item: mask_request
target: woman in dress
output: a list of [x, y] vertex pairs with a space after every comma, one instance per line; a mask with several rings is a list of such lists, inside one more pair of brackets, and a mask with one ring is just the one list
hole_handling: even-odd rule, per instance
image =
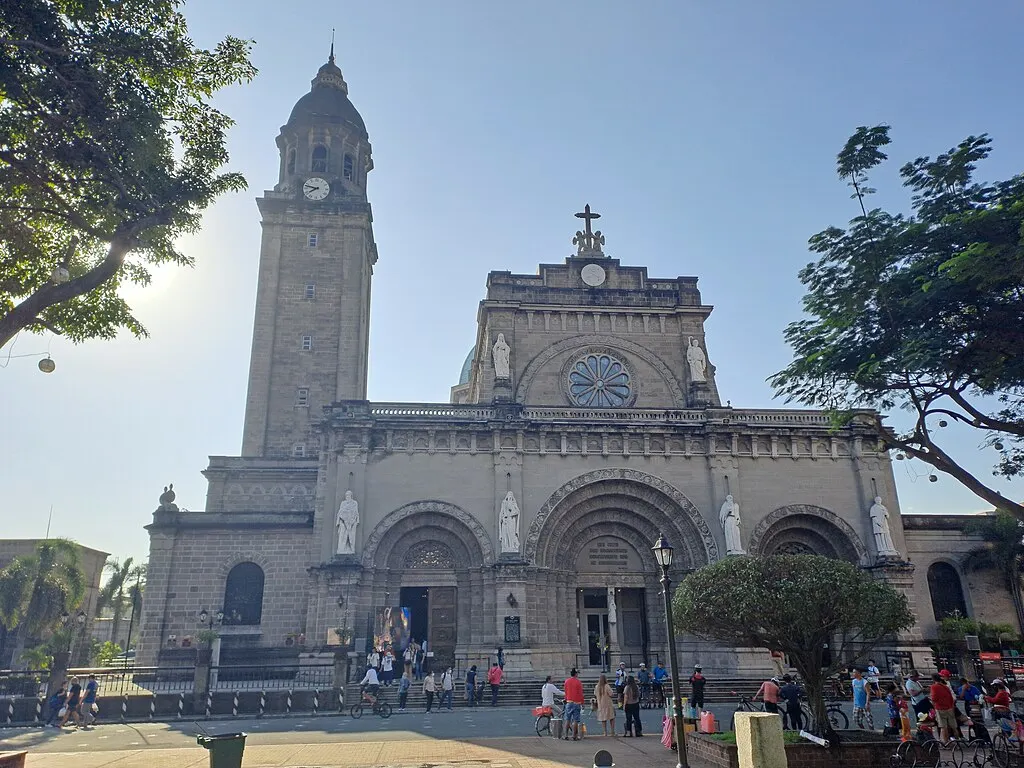
[[612, 688], [608, 683], [606, 676], [602, 673], [595, 688], [595, 698], [597, 705], [597, 718], [601, 723], [604, 736], [610, 735], [615, 736], [615, 707]]

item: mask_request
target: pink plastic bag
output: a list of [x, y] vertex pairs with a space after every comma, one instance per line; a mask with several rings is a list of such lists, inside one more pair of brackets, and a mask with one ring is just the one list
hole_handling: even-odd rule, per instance
[[663, 716], [663, 733], [661, 743], [667, 748], [671, 749], [673, 741], [673, 734], [672, 719], [666, 716]]
[[708, 711], [703, 711], [700, 717], [699, 726], [700, 733], [715, 733], [716, 731], [714, 715]]

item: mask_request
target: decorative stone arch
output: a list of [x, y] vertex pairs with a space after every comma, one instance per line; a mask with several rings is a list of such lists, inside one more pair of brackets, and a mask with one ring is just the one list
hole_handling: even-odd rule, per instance
[[[417, 527], [424, 531], [446, 529], [450, 536], [446, 544], [451, 547], [455, 540], [461, 543], [464, 555], [470, 558], [463, 566], [481, 565], [490, 566], [495, 562], [493, 545], [486, 531], [477, 519], [456, 505], [436, 500], [423, 500], [404, 505], [385, 516], [373, 529], [364, 544], [361, 560], [363, 566], [369, 568], [395, 557], [394, 546], [404, 541], [407, 548], [425, 539], [422, 535], [412, 538], [406, 537]], [[386, 536], [393, 546], [382, 547]]]
[[629, 522], [618, 519], [609, 519], [605, 517], [591, 517], [586, 528], [565, 539], [560, 547], [558, 556], [568, 561], [584, 550], [587, 544], [596, 539], [604, 537], [614, 537], [624, 541], [639, 553], [642, 571], [646, 573], [654, 573], [656, 569], [654, 559], [650, 552], [653, 540]]
[[[718, 546], [710, 527], [694, 504], [680, 491], [659, 477], [638, 470], [623, 468], [605, 468], [586, 473], [570, 480], [554, 492], [541, 506], [526, 538], [524, 556], [528, 562], [543, 565], [571, 540], [566, 536], [582, 535], [587, 526], [605, 522], [625, 523], [628, 519], [637, 533], [648, 535], [656, 528], [665, 533], [690, 563], [680, 560], [680, 567], [694, 567], [716, 561], [719, 557]], [[614, 512], [617, 498], [630, 505], [641, 504], [646, 515], [634, 514], [625, 519], [620, 512]], [[546, 528], [549, 533], [543, 547], [539, 546], [541, 535]], [[568, 527], [577, 525], [580, 529], [574, 534]], [[654, 542], [655, 534], [645, 548], [639, 548], [640, 553]]]
[[232, 569], [237, 565], [244, 562], [251, 562], [255, 563], [266, 573], [273, 568], [272, 562], [265, 554], [251, 550], [245, 551], [237, 552], [230, 557], [222, 561], [218, 565], [218, 571], [222, 585], [226, 580], [227, 576]]
[[[970, 591], [962, 563], [947, 557], [937, 557], [929, 563], [925, 573], [926, 584], [928, 589], [929, 601], [935, 621], [940, 622], [955, 610], [965, 617], [972, 615], [968, 599]], [[939, 577], [940, 573], [949, 579]]]
[[858, 563], [865, 563], [868, 559], [867, 549], [854, 529], [843, 519], [829, 510], [815, 505], [797, 504], [779, 507], [759, 522], [752, 533], [747, 549], [752, 554], [769, 555], [777, 547], [794, 540], [799, 541], [820, 554], [837, 557]]
[[568, 351], [594, 346], [602, 347], [631, 355], [645, 362], [657, 371], [669, 388], [673, 401], [682, 407], [686, 401], [682, 387], [668, 365], [648, 349], [630, 340], [615, 336], [601, 334], [578, 335], [555, 343], [537, 354], [526, 366], [517, 383], [515, 401], [519, 403], [526, 403], [525, 399], [534, 379], [540, 370], [555, 357]]

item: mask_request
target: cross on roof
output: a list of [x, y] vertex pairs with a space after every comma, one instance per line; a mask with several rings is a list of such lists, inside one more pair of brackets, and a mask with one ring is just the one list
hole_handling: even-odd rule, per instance
[[592, 213], [590, 205], [586, 204], [583, 212], [579, 212], [575, 214], [575, 217], [580, 218], [585, 220], [585, 234], [589, 237], [593, 235], [591, 224], [591, 220], [600, 218], [602, 214], [596, 213]]

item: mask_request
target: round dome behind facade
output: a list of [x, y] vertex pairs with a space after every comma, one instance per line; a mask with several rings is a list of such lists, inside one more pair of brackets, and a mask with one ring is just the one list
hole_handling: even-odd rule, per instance
[[470, 349], [462, 367], [458, 383], [460, 385], [469, 383], [475, 351], [475, 347]]

